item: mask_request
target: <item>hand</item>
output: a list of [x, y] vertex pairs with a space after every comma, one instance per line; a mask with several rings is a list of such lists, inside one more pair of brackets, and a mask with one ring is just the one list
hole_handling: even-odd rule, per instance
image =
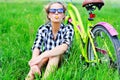
[[39, 54], [39, 56], [35, 58], [30, 60], [29, 63], [30, 66], [36, 65], [36, 64], [40, 63], [41, 59], [42, 60], [40, 56]]
[[29, 65], [32, 66], [40, 63], [42, 59], [43, 59], [48, 56], [49, 51], [45, 51], [45, 52], [35, 58], [34, 58], [29, 61]]
[[33, 65], [31, 68], [32, 74], [39, 73], [37, 74], [41, 75], [40, 69], [39, 69], [38, 65]]

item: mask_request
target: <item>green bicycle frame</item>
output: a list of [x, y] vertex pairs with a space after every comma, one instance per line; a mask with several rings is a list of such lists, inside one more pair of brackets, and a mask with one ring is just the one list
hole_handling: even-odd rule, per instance
[[[98, 56], [97, 56], [95, 48], [92, 37], [91, 37], [90, 33], [91, 31], [89, 27], [87, 30], [87, 31], [86, 33], [82, 22], [82, 20], [80, 14], [78, 11], [78, 10], [75, 6], [70, 3], [68, 5], [68, 16], [66, 18], [65, 23], [67, 23], [69, 16], [72, 20], [71, 24], [72, 23], [73, 24], [75, 33], [75, 37], [78, 38], [79, 35], [81, 37], [80, 42], [81, 43], [80, 46], [79, 46], [82, 53], [82, 55], [85, 59], [85, 61], [89, 63], [90, 62], [97, 62], [95, 63], [99, 62]], [[87, 44], [86, 43], [88, 43], [88, 37], [90, 41], [92, 46], [95, 57], [95, 59], [93, 60], [89, 60], [87, 54]], [[90, 20], [88, 23], [88, 26], [91, 26]], [[82, 42], [85, 43], [85, 46], [82, 44]]]

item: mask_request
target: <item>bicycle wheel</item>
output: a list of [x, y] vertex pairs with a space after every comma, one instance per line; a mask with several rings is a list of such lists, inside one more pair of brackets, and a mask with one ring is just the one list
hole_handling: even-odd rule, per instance
[[[117, 68], [117, 66], [120, 72], [120, 49], [119, 51], [120, 47], [120, 44], [117, 36], [111, 36], [107, 30], [102, 26], [96, 26], [91, 32], [91, 33], [93, 40], [95, 48], [96, 51], [99, 59], [101, 63], [104, 63], [108, 65], [106, 66], [112, 67], [110, 66], [115, 67]], [[88, 53], [88, 59], [90, 60], [94, 60], [95, 58], [95, 56], [93, 52], [92, 46], [90, 42], [90, 40], [88, 40], [88, 47], [87, 45], [88, 51], [87, 49]]]

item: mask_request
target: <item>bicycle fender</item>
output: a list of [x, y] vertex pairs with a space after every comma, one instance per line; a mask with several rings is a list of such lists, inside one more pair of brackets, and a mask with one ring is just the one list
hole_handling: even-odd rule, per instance
[[118, 33], [115, 29], [114, 27], [113, 29], [113, 26], [106, 22], [100, 22], [98, 23], [93, 27], [98, 26], [99, 26], [99, 25], [105, 28], [106, 30], [107, 28], [107, 31], [111, 34], [109, 35], [114, 36], [118, 35]]

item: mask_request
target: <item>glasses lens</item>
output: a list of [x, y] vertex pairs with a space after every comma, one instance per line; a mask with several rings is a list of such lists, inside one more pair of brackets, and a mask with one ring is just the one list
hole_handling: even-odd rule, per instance
[[58, 13], [63, 13], [64, 11], [64, 9], [62, 8], [58, 9], [57, 8]]
[[55, 13], [56, 11], [56, 9], [49, 9], [50, 14], [51, 13]]

